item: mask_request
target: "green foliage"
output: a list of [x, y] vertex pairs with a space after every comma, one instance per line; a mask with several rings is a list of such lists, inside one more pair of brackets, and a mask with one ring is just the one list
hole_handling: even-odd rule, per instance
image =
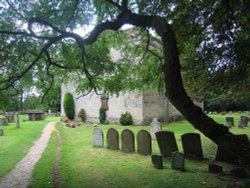
[[102, 106], [99, 110], [99, 122], [102, 124], [106, 124], [106, 111]]
[[78, 117], [82, 119], [80, 120], [83, 122], [85, 122], [86, 116], [85, 110], [82, 108], [81, 108], [78, 113]]
[[120, 124], [123, 125], [132, 125], [133, 123], [132, 115], [128, 112], [123, 113], [125, 114], [121, 114], [120, 120]]
[[74, 118], [75, 112], [75, 108], [73, 95], [69, 92], [68, 92], [66, 93], [65, 93], [63, 101], [63, 105], [64, 111], [67, 117], [71, 120], [75, 119]]

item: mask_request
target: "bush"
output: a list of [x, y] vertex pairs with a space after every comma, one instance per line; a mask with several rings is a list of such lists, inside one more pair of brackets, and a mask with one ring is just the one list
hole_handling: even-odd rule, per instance
[[64, 111], [67, 117], [71, 120], [75, 119], [74, 118], [75, 110], [74, 100], [73, 96], [70, 92], [66, 92], [68, 93], [65, 93], [64, 97], [63, 104]]
[[82, 122], [85, 122], [86, 117], [85, 110], [82, 108], [81, 108], [78, 113], [78, 117], [80, 118]]
[[132, 125], [133, 123], [132, 115], [128, 112], [127, 112], [123, 114], [121, 114], [120, 120], [120, 124], [123, 125]]
[[99, 121], [101, 124], [105, 124], [106, 122], [106, 111], [102, 106], [99, 110]]

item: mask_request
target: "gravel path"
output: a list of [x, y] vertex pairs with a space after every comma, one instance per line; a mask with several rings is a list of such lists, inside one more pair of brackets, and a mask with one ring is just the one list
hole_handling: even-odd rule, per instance
[[0, 188], [25, 188], [31, 183], [32, 177], [32, 171], [36, 163], [40, 158], [45, 148], [46, 148], [52, 132], [55, 130], [55, 126], [56, 122], [49, 122], [43, 130], [43, 132], [41, 136], [34, 144], [29, 150], [29, 151], [25, 157], [18, 163], [16, 165], [11, 171], [10, 173], [9, 173], [1, 179], [0, 180]]

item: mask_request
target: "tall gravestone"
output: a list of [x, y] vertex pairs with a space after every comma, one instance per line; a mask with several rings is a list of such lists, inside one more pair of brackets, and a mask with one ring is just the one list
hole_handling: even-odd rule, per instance
[[226, 119], [226, 126], [230, 128], [235, 125], [234, 122], [234, 118], [232, 117], [228, 117], [224, 118]]
[[4, 136], [4, 130], [2, 129], [0, 129], [0, 136]]
[[122, 151], [130, 153], [135, 151], [134, 136], [133, 132], [131, 130], [127, 129], [126, 129], [122, 131], [121, 137], [122, 143], [122, 147], [121, 149]]
[[159, 122], [157, 118], [154, 118], [152, 122], [151, 123], [151, 137], [152, 139], [156, 139], [155, 133], [161, 131], [162, 131], [162, 126], [160, 122]]
[[196, 133], [186, 133], [181, 136], [183, 149], [186, 158], [201, 160], [203, 160], [203, 153], [202, 148], [200, 135]]
[[177, 151], [178, 151], [178, 145], [177, 147], [175, 136], [173, 132], [169, 131], [160, 131], [155, 134], [156, 136], [157, 141], [161, 154], [163, 158], [171, 157], [172, 152]]
[[171, 168], [174, 169], [184, 171], [185, 169], [185, 163], [184, 154], [181, 153], [177, 151], [173, 152], [172, 151], [171, 158]]
[[104, 143], [103, 135], [103, 131], [99, 128], [94, 128], [92, 136], [93, 140], [93, 146], [98, 147], [103, 147]]
[[119, 135], [117, 130], [113, 128], [110, 128], [107, 133], [107, 147], [108, 149], [119, 150]]
[[18, 111], [15, 115], [15, 119], [16, 127], [19, 128], [20, 128], [20, 124]]
[[137, 139], [138, 153], [144, 155], [148, 155], [152, 153], [152, 148], [151, 137], [148, 131], [144, 130], [140, 130], [142, 131], [139, 131], [137, 135]]

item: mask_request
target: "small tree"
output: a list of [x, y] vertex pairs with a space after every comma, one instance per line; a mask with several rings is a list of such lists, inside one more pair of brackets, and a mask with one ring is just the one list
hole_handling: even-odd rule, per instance
[[78, 117], [81, 118], [82, 122], [85, 122], [86, 116], [85, 110], [82, 108], [81, 108], [78, 113]]
[[74, 118], [75, 110], [74, 100], [73, 96], [70, 92], [66, 92], [68, 93], [65, 93], [63, 102], [63, 106], [66, 116], [71, 120], [75, 119]]
[[99, 111], [99, 121], [101, 124], [105, 124], [106, 122], [106, 111], [102, 106]]
[[133, 123], [132, 115], [128, 112], [127, 112], [123, 114], [121, 114], [120, 121], [121, 125], [132, 125]]

